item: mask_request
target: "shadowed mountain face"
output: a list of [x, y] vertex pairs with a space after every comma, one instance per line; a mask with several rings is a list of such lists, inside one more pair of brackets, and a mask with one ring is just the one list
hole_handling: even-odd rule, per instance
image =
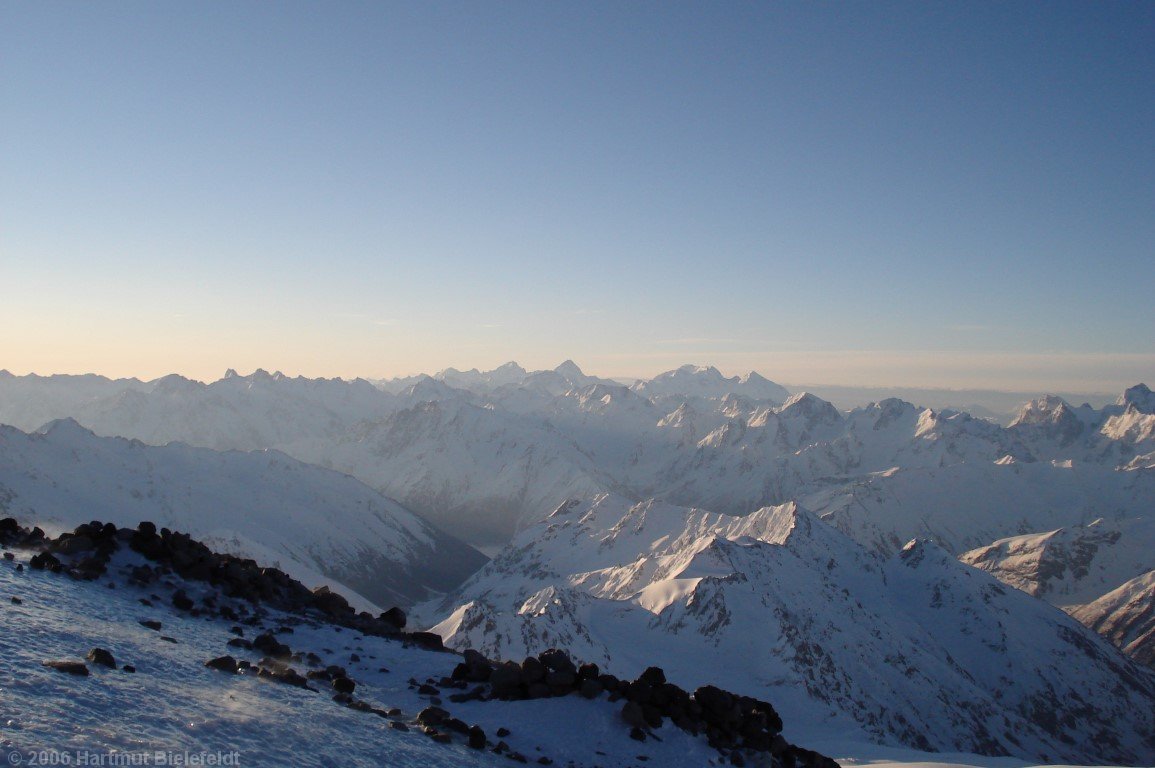
[[119, 438], [98, 437], [72, 421], [58, 421], [31, 435], [9, 427], [0, 427], [0, 511], [43, 526], [68, 529], [94, 518], [127, 525], [133, 520], [152, 520], [159, 525], [190, 531], [221, 549], [275, 563], [312, 585], [332, 579], [380, 606], [405, 605], [454, 587], [485, 562], [484, 556], [351, 477], [300, 462], [278, 452], [220, 452], [178, 444], [159, 447]]

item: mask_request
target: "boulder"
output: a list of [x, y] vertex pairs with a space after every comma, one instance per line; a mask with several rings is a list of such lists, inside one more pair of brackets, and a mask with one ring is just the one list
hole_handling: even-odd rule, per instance
[[101, 648], [92, 648], [86, 656], [86, 659], [96, 664], [115, 669], [117, 665], [113, 656], [108, 650]]
[[43, 666], [62, 672], [78, 676], [87, 676], [90, 674], [88, 668], [84, 663], [76, 661], [59, 660], [57, 661], [46, 661], [42, 662]]
[[234, 674], [238, 672], [238, 664], [236, 658], [226, 655], [205, 662], [206, 667]]

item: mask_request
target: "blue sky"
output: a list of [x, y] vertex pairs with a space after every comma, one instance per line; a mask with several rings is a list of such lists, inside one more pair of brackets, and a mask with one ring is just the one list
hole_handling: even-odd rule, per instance
[[755, 369], [781, 382], [1109, 390], [1155, 376], [1155, 5], [1148, 3], [107, 3], [5, 2], [0, 5], [0, 276], [0, 366], [16, 372], [96, 372], [149, 377], [173, 371], [204, 379], [259, 366], [307, 375], [382, 376], [518, 361], [532, 368], [570, 358], [601, 375], [648, 375], [684, 362], [714, 363], [728, 373]]

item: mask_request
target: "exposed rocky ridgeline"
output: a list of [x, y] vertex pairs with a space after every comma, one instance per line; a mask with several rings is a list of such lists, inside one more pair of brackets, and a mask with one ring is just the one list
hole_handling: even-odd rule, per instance
[[[657, 733], [666, 722], [691, 736], [700, 737], [731, 765], [761, 765], [770, 768], [836, 768], [837, 763], [815, 752], [789, 744], [782, 736], [782, 720], [770, 703], [705, 684], [691, 693], [666, 680], [664, 670], [652, 666], [632, 681], [602, 673], [596, 665], [576, 663], [567, 652], [553, 648], [519, 662], [496, 662], [468, 649], [451, 671], [439, 678], [410, 679], [409, 688], [429, 703], [417, 712], [382, 706], [362, 697], [363, 682], [349, 664], [363, 661], [353, 652], [345, 665], [328, 662], [320, 655], [332, 651], [294, 647], [295, 628], [330, 626], [444, 653], [439, 635], [405, 631], [405, 614], [397, 608], [376, 616], [354, 610], [341, 596], [323, 587], [311, 590], [275, 568], [259, 567], [254, 561], [216, 552], [187, 535], [142, 522], [134, 530], [92, 520], [54, 538], [7, 517], [0, 521], [0, 541], [11, 567], [15, 551], [28, 558], [29, 567], [115, 588], [117, 572], [124, 577], [124, 586], [150, 595], [138, 601], [143, 606], [205, 621], [233, 624], [223, 653], [202, 660], [206, 673], [247, 676], [327, 695], [336, 705], [383, 719], [396, 731], [418, 730], [436, 742], [487, 750], [524, 764], [530, 758], [505, 743], [506, 729], [498, 729], [491, 738], [482, 727], [454, 716], [450, 710], [468, 703], [563, 699], [618, 702], [616, 727], [637, 743], [660, 738]], [[48, 659], [42, 665], [59, 672], [87, 678], [97, 668], [117, 671], [117, 661], [108, 649], [94, 646], [82, 659]], [[177, 644], [182, 640], [166, 635], [168, 620], [140, 620], [140, 631], [155, 632], [160, 640]], [[136, 672], [134, 665], [125, 664], [119, 673]], [[564, 754], [536, 761], [548, 765]], [[378, 670], [404, 676], [405, 669]]]
[[1075, 526], [1003, 539], [961, 555], [960, 560], [990, 573], [1009, 585], [1059, 606], [1081, 622], [1108, 638], [1127, 654], [1149, 666], [1155, 666], [1155, 591], [1150, 587], [1155, 578], [1155, 521], [1144, 517], [1116, 520], [1098, 520], [1086, 526]]

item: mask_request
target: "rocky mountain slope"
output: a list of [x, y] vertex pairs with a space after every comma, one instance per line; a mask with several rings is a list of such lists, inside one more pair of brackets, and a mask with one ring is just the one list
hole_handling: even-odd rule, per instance
[[310, 591], [278, 571], [212, 551], [186, 535], [142, 523], [133, 530], [93, 521], [53, 540], [8, 518], [0, 520], [0, 577], [5, 625], [0, 641], [5, 696], [0, 755], [6, 764], [109, 765], [398, 766], [402, 768], [528, 764], [588, 767], [746, 765], [768, 768], [837, 768], [835, 761], [785, 741], [774, 706], [709, 687], [687, 693], [654, 668], [637, 680], [619, 680], [588, 666], [578, 669], [562, 650], [500, 668], [478, 654], [447, 654], [435, 637], [403, 631], [392, 612], [379, 618], [356, 612], [326, 590]]
[[420, 618], [441, 620], [432, 628], [453, 647], [474, 648], [494, 657], [515, 658], [558, 644], [618, 675], [634, 674], [644, 656], [693, 685], [705, 676], [746, 695], [772, 699], [794, 718], [864, 731], [875, 738], [927, 749], [1006, 754], [1042, 761], [1149, 761], [1155, 758], [1155, 677], [1060, 611], [963, 564], [933, 542], [915, 541], [883, 560], [792, 503], [739, 517], [603, 495], [592, 501], [566, 503], [549, 518], [518, 535], [502, 553], [448, 598], [419, 608]]
[[1087, 526], [1073, 526], [1044, 533], [1007, 538], [962, 554], [960, 560], [990, 573], [1009, 585], [1058, 605], [1084, 624], [1104, 635], [1126, 653], [1142, 663], [1155, 667], [1155, 591], [1151, 588], [1155, 575], [1155, 520], [1144, 517], [1115, 520], [1097, 520]]
[[0, 425], [0, 511], [51, 529], [69, 528], [94, 517], [122, 524], [146, 518], [164, 526], [189, 531], [223, 550], [273, 562], [313, 585], [332, 579], [378, 605], [407, 604], [454, 587], [486, 561], [480, 553], [422, 520], [399, 504], [346, 475], [302, 463], [279, 452], [220, 452], [173, 443], [162, 448], [120, 438], [98, 437], [69, 419], [30, 434]]

